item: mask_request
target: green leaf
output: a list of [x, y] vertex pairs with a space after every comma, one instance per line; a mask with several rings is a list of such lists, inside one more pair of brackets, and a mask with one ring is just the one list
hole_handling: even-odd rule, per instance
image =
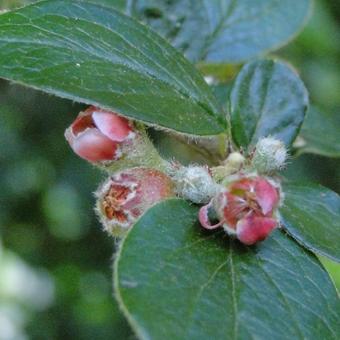
[[164, 40], [145, 26], [113, 9], [80, 1], [55, 0], [37, 3], [0, 16], [0, 77], [16, 81], [62, 97], [111, 109], [126, 116], [189, 134], [206, 135], [224, 133], [226, 126], [225, 118], [216, 100], [201, 75], [185, 58]]
[[196, 220], [197, 208], [184, 201], [174, 199], [156, 205], [141, 218], [124, 240], [115, 265], [115, 282], [118, 299], [131, 324], [141, 339], [165, 340], [170, 339], [268, 339], [336, 339], [340, 331], [339, 300], [335, 289], [328, 275], [314, 255], [305, 250], [280, 230], [276, 230], [270, 238], [257, 246], [246, 247], [235, 241], [230, 240], [223, 232], [212, 233], [202, 231]]
[[114, 8], [123, 12], [125, 11], [126, 5], [127, 0], [90, 0], [86, 2], [96, 3], [105, 6]]
[[264, 0], [260, 1], [246, 0], [172, 0], [168, 1], [150, 0], [132, 0], [127, 2], [127, 11], [146, 23], [170, 41], [177, 48], [183, 51], [190, 60], [197, 61], [204, 60], [208, 62], [221, 63], [221, 62], [234, 63], [243, 62], [274, 49], [279, 48], [295, 36], [305, 23], [311, 8], [311, 1], [307, 0]]
[[280, 210], [283, 220], [283, 224], [289, 233], [299, 242], [304, 246], [312, 251], [330, 258], [340, 263], [340, 198], [338, 194], [320, 185], [292, 183], [283, 187], [285, 195], [283, 207]]
[[230, 94], [231, 87], [230, 83], [217, 83], [219, 84], [214, 84], [210, 86], [214, 93], [216, 97], [219, 101], [223, 107], [226, 107], [228, 103], [229, 94]]
[[339, 136], [340, 118], [339, 114], [330, 115], [320, 111], [314, 107], [310, 107], [307, 113], [306, 118], [302, 126], [301, 132], [294, 146], [296, 146], [298, 154], [305, 153], [311, 153], [331, 157], [340, 157], [340, 140]]
[[260, 60], [245, 65], [240, 72], [235, 81], [230, 96], [230, 107], [232, 131], [234, 142], [240, 147], [246, 148], [250, 145], [255, 145], [259, 138], [271, 135], [281, 140], [289, 147], [297, 135], [304, 118], [308, 103], [308, 95], [304, 85], [294, 70], [286, 64], [269, 60]]

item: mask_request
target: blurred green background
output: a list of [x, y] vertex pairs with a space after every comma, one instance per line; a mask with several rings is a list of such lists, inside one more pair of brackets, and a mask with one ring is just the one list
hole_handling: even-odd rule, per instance
[[[93, 192], [102, 179], [102, 174], [72, 153], [65, 141], [63, 135], [65, 129], [83, 106], [64, 100], [0, 80], [0, 251], [0, 339], [132, 339], [133, 335], [120, 313], [112, 296], [112, 258], [114, 251], [114, 241], [102, 232], [93, 212]], [[311, 18], [301, 35], [289, 45], [272, 54], [288, 60], [296, 67], [310, 92], [311, 99], [321, 110], [336, 116], [340, 111], [340, 2], [331, 0], [317, 0]], [[304, 155], [291, 161], [291, 165], [284, 174], [288, 177], [310, 179], [340, 192], [340, 160], [312, 155]], [[340, 283], [340, 271], [338, 265], [322, 259], [339, 287]], [[24, 2], [6, 0], [0, 2], [0, 8], [4, 9]]]

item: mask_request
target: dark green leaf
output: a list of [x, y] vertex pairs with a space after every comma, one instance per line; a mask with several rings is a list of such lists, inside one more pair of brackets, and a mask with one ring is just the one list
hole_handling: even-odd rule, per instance
[[250, 145], [255, 145], [259, 138], [271, 135], [281, 140], [288, 146], [293, 142], [299, 130], [304, 118], [308, 103], [308, 95], [304, 85], [294, 70], [287, 65], [283, 63], [270, 60], [262, 60], [249, 63], [243, 67], [236, 79], [230, 94], [230, 107], [232, 131], [234, 141], [238, 146], [247, 148]]
[[283, 220], [283, 223], [288, 232], [299, 242], [314, 252], [328, 257], [336, 261], [340, 262], [340, 199], [339, 195], [332, 191], [319, 185], [309, 184], [295, 184], [284, 185], [285, 198], [283, 207], [280, 209]]
[[303, 153], [311, 153], [331, 157], [340, 157], [340, 118], [339, 114], [327, 114], [318, 110], [314, 107], [311, 107], [308, 111], [300, 133], [299, 137], [296, 141], [297, 152], [300, 154]]
[[336, 291], [327, 273], [314, 256], [281, 231], [277, 230], [269, 239], [255, 247], [246, 247], [229, 239], [223, 232], [215, 233], [203, 232], [196, 221], [197, 208], [182, 200], [169, 200], [154, 207], [143, 216], [124, 240], [115, 267], [115, 282], [119, 300], [127, 317], [141, 339], [165, 340], [170, 339], [215, 339], [336, 339], [340, 331], [339, 302]]
[[226, 123], [219, 106], [211, 91], [198, 72], [187, 60], [164, 40], [144, 26], [132, 19], [112, 9], [80, 1], [55, 0], [38, 3], [0, 16], [0, 76], [12, 80], [70, 99], [111, 109], [126, 116], [186, 133], [201, 135], [210, 135], [224, 132]]
[[197, 61], [203, 60], [218, 63], [225, 62], [232, 63], [244, 61], [279, 47], [286, 43], [301, 29], [305, 22], [311, 7], [311, 1], [307, 0], [264, 0], [260, 1], [246, 0], [204, 0], [200, 1], [194, 0], [172, 0], [168, 1], [150, 0], [132, 0], [127, 2], [127, 11], [154, 28], [158, 32], [167, 38], [176, 47], [183, 51], [190, 60]]

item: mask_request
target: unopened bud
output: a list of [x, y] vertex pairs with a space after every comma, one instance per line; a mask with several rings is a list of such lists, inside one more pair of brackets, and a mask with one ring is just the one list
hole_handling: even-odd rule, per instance
[[124, 143], [129, 142], [136, 136], [132, 129], [132, 124], [126, 119], [117, 115], [113, 112], [107, 111], [92, 106], [80, 113], [76, 119], [65, 132], [65, 137], [76, 154], [82, 158], [94, 163], [98, 162], [118, 160], [122, 155], [121, 148]]
[[142, 166], [162, 168], [163, 162], [148, 137], [143, 127], [138, 127], [130, 121], [112, 112], [92, 106], [80, 113], [76, 119], [65, 132], [65, 136], [71, 147], [77, 155], [88, 161], [100, 166], [111, 172], [113, 172], [131, 167]]
[[186, 199], [198, 204], [205, 203], [209, 202], [211, 198], [215, 195], [218, 189], [218, 185], [214, 181], [209, 171], [208, 167], [204, 166], [199, 166], [191, 165], [186, 167], [181, 166], [177, 169], [173, 171], [173, 179], [176, 185], [176, 191], [178, 195]]
[[114, 236], [122, 236], [146, 210], [156, 203], [167, 198], [174, 196], [173, 184], [170, 178], [160, 171], [148, 168], [133, 168], [116, 173], [107, 179], [100, 187], [96, 193], [97, 200], [96, 211], [105, 230]]
[[254, 168], [260, 173], [267, 173], [269, 174], [282, 169], [285, 165], [287, 157], [287, 150], [283, 142], [272, 137], [268, 137], [259, 140], [255, 148], [251, 163], [253, 168]]

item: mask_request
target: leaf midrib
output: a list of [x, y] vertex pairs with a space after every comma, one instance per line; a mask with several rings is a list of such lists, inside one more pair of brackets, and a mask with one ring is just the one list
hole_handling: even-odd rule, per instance
[[[88, 49], [84, 48], [75, 41], [64, 36], [58, 34], [54, 32], [32, 24], [26, 23], [28, 24], [12, 24], [0, 25], [0, 27], [26, 26], [34, 28], [51, 35], [68, 41], [74, 46], [78, 47], [77, 52], [86, 54], [86, 52], [95, 57], [99, 59], [108, 61], [109, 63], [123, 65], [125, 66], [126, 64], [114, 62], [114, 61], [106, 55], [108, 53], [98, 54], [92, 49]], [[103, 26], [98, 23], [89, 21], [82, 19], [77, 19], [78, 23], [80, 21], [106, 29], [121, 39], [131, 47], [143, 55], [147, 59], [155, 65], [162, 70], [180, 87], [185, 88], [184, 83], [179, 83], [177, 79], [159, 64], [152, 59], [143, 52], [134, 46], [127, 40], [119, 34], [106, 26]], [[34, 40], [30, 41], [26, 40], [24, 41], [16, 39], [6, 39], [0, 38], [0, 42], [1, 41], [9, 42], [7, 41], [22, 43], [31, 43], [44, 46], [56, 47], [70, 51], [74, 51], [74, 49], [65, 45], [54, 44], [50, 44], [42, 41], [38, 41]], [[143, 65], [137, 62], [137, 64], [146, 74], [152, 78], [159, 76], [159, 74], [155, 75], [151, 70], [149, 70]], [[45, 15], [38, 18], [41, 19], [48, 17], [65, 17], [56, 15]], [[122, 53], [112, 45], [108, 45], [118, 54], [122, 55]], [[133, 68], [133, 63], [128, 67], [137, 72], [142, 73], [134, 67]], [[196, 103], [196, 98], [190, 96], [190, 94], [186, 94], [188, 98], [193, 98]], [[78, 31], [82, 33], [88, 33], [81, 30], [77, 28]], [[165, 83], [169, 84], [166, 80], [160, 79]], [[76, 20], [73, 18], [66, 18], [74, 21]], [[180, 94], [181, 92], [177, 87], [176, 89]], [[89, 37], [94, 38], [90, 34]], [[128, 58], [130, 61], [131, 59], [129, 56]]]
[[190, 314], [188, 317], [189, 321], [185, 331], [184, 332], [185, 336], [183, 338], [188, 340], [188, 336], [191, 330], [192, 325], [193, 325], [196, 308], [205, 290], [214, 279], [216, 276], [228, 262], [228, 260], [227, 260], [223, 262], [213, 271], [213, 272], [206, 282], [202, 285], [198, 291], [197, 295], [190, 309]]

